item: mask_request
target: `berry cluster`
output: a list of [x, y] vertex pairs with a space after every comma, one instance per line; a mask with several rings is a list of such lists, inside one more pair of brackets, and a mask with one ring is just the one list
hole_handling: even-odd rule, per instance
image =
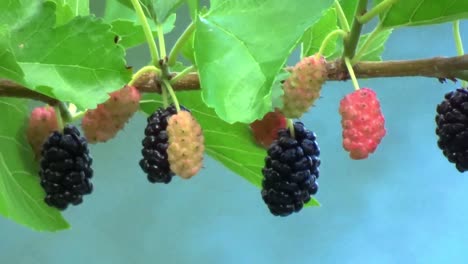
[[93, 175], [93, 171], [91, 167], [93, 161], [89, 154], [87, 143], [85, 138], [81, 136], [77, 128], [68, 124], [63, 130], [63, 133], [56, 131], [51, 134], [43, 146], [39, 174], [41, 179], [40, 183], [46, 193], [45, 202], [50, 206], [63, 210], [67, 208], [69, 204], [77, 205], [82, 202], [82, 196], [91, 193], [93, 186], [89, 180]]
[[187, 179], [198, 173], [202, 166], [204, 147], [204, 139], [200, 125], [196, 121], [188, 110], [182, 106], [178, 113], [176, 106], [172, 105], [166, 108], [160, 108], [147, 119], [148, 122], [145, 131], [145, 137], [142, 142], [143, 147], [142, 151], [143, 159], [140, 160], [140, 166], [147, 175], [149, 181], [153, 183], [169, 183], [174, 175]]
[[309, 56], [298, 62], [293, 68], [290, 76], [286, 80], [283, 85], [284, 94], [283, 99], [284, 106], [281, 110], [284, 115], [289, 118], [299, 118], [306, 112], [319, 97], [322, 85], [327, 77], [326, 62], [324, 58], [320, 56]]
[[443, 101], [437, 105], [437, 112], [435, 120], [437, 125], [436, 130], [436, 134], [439, 138], [437, 143], [443, 154], [451, 163], [455, 163], [456, 169], [460, 172], [464, 172], [468, 170], [468, 91], [464, 89], [457, 89], [457, 90], [446, 93]]
[[199, 172], [202, 166], [204, 150], [204, 138], [201, 127], [194, 118], [188, 111], [180, 111], [180, 112], [171, 116], [168, 121], [167, 130], [169, 141], [169, 146], [167, 150], [168, 161], [169, 161], [171, 171], [185, 179], [189, 179]]
[[282, 216], [290, 215], [291, 213], [300, 211], [303, 207], [311, 198], [310, 196], [316, 194], [318, 190], [318, 185], [316, 181], [319, 176], [320, 154], [320, 150], [316, 140], [316, 135], [311, 131], [305, 128], [302, 122], [296, 122], [294, 125], [294, 136], [292, 136], [289, 129], [281, 129], [278, 133], [279, 139], [273, 142], [269, 148], [265, 160], [265, 166], [262, 171], [265, 178], [262, 183], [262, 197], [264, 201], [273, 215]]
[[121, 89], [110, 94], [110, 98], [105, 102], [98, 105], [96, 109], [88, 110], [85, 114], [82, 120], [82, 127], [86, 137], [90, 143], [105, 142], [115, 137], [118, 132], [123, 129], [125, 125], [139, 108], [140, 94], [136, 88], [132, 86], [126, 86]]
[[148, 180], [153, 183], [159, 182], [168, 184], [175, 174], [170, 169], [167, 153], [167, 149], [169, 145], [168, 140], [167, 127], [168, 123], [167, 121], [169, 117], [177, 113], [176, 107], [172, 105], [165, 109], [161, 108], [159, 109], [147, 118], [147, 125], [145, 129], [145, 136], [142, 142], [143, 147], [142, 151], [143, 159], [140, 160], [140, 166], [145, 173], [147, 173]]
[[369, 154], [374, 152], [386, 133], [385, 126], [385, 120], [380, 107], [380, 104], [374, 91], [368, 88], [362, 88], [354, 92], [345, 96], [340, 103], [339, 112], [342, 117], [341, 123], [343, 130], [342, 134], [343, 138], [343, 145], [344, 149], [350, 152], [350, 157], [353, 159], [363, 159], [367, 158]]

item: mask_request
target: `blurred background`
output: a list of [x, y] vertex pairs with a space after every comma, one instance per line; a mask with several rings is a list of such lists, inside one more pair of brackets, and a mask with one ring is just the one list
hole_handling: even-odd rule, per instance
[[[273, 217], [261, 199], [259, 190], [208, 157], [201, 174], [189, 181], [175, 179], [170, 185], [154, 185], [149, 183], [138, 165], [146, 117], [140, 112], [113, 141], [91, 147], [95, 162], [94, 192], [78, 207], [71, 208], [64, 213], [73, 229], [57, 233], [38, 233], [0, 217], [0, 263], [30, 264], [87, 263], [271, 263], [468, 263], [468, 176], [458, 173], [437, 148], [435, 130], [435, 109], [445, 93], [460, 86], [451, 82], [442, 85], [437, 79], [413, 78], [359, 80], [361, 86], [377, 90], [386, 119], [387, 134], [376, 153], [366, 160], [352, 161], [342, 148], [340, 118], [338, 111], [339, 100], [353, 89], [351, 82], [328, 82], [323, 89], [323, 97], [312, 111], [304, 116], [302, 122], [317, 133], [322, 155], [320, 187], [317, 197], [322, 204], [321, 208], [309, 208], [286, 218]], [[438, 56], [456, 56], [456, 50], [452, 35], [451, 23], [434, 26], [398, 29], [392, 33], [383, 56], [384, 60], [414, 59]], [[136, 68], [146, 65], [150, 58], [146, 45], [128, 51], [128, 63]], [[168, 35], [168, 46], [172, 45], [190, 20], [184, 6], [177, 15], [176, 29]], [[468, 50], [468, 20], [461, 23], [462, 37]], [[92, 1], [94, 12], [102, 16], [104, 1]], [[293, 65], [298, 58], [296, 53], [289, 61]]]

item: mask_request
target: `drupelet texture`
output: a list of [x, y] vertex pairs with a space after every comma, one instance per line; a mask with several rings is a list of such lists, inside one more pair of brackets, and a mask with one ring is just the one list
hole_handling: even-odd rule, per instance
[[93, 189], [90, 179], [93, 175], [93, 171], [91, 167], [93, 161], [89, 153], [87, 143], [85, 138], [81, 136], [77, 128], [71, 125], [66, 125], [62, 133], [56, 131], [51, 134], [43, 146], [39, 173], [41, 181], [40, 183], [46, 193], [45, 201], [48, 205], [56, 208], [60, 210], [65, 210], [69, 204], [77, 205], [83, 202], [83, 195], [90, 194]]
[[318, 190], [318, 185], [316, 181], [319, 177], [320, 154], [320, 150], [316, 140], [316, 135], [311, 131], [305, 128], [302, 122], [296, 122], [294, 125], [294, 130], [295, 137], [293, 137], [288, 129], [281, 129], [278, 133], [279, 139], [273, 142], [268, 150], [268, 154], [265, 160], [265, 167], [261, 170], [264, 176], [261, 193], [264, 201], [273, 215], [280, 216], [286, 216], [301, 210], [304, 204], [310, 200], [312, 195], [316, 194]]
[[283, 85], [283, 107], [281, 111], [287, 118], [299, 118], [307, 111], [320, 96], [321, 88], [327, 77], [326, 60], [322, 57], [314, 55], [314, 56], [305, 57], [293, 67], [291, 74], [285, 81]]
[[461, 89], [457, 89], [457, 90], [446, 93], [443, 101], [437, 105], [435, 122], [436, 120], [436, 134], [438, 137], [438, 147], [442, 150], [443, 154], [450, 162], [455, 164], [456, 168], [459, 172], [464, 172], [468, 170], [468, 91]]
[[348, 151], [352, 159], [364, 159], [368, 157], [368, 155], [374, 152], [386, 133], [385, 124], [385, 119], [381, 110], [380, 103], [374, 91], [368, 88], [362, 88], [347, 95], [340, 101], [339, 112], [342, 116], [341, 123], [343, 129], [342, 133], [344, 149]]

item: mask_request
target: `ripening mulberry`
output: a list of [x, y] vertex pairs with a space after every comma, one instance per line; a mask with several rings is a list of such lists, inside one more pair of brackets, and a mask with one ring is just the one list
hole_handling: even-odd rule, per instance
[[43, 107], [36, 107], [31, 113], [27, 129], [27, 137], [28, 141], [32, 148], [36, 158], [38, 160], [40, 159], [42, 147], [45, 141], [52, 132], [58, 129], [58, 123], [55, 110], [52, 106], [45, 106]]
[[115, 137], [118, 132], [123, 129], [125, 125], [139, 108], [139, 102], [141, 97], [139, 92], [135, 87], [127, 85], [123, 88], [110, 94], [110, 98], [105, 102], [98, 105], [96, 109], [87, 110], [82, 120], [82, 126], [85, 136], [90, 143], [105, 142]]
[[343, 148], [350, 152], [350, 157], [353, 159], [364, 159], [368, 157], [368, 155], [374, 152], [386, 133], [385, 124], [385, 120], [381, 110], [380, 103], [374, 91], [368, 88], [362, 88], [354, 92], [345, 96], [340, 102], [339, 113], [341, 114], [342, 118], [341, 122], [343, 130], [342, 134], [343, 140]]
[[319, 178], [320, 150], [316, 140], [316, 135], [311, 131], [305, 128], [302, 122], [294, 122], [294, 133], [295, 137], [292, 137], [289, 129], [281, 129], [278, 133], [279, 139], [274, 141], [268, 150], [268, 154], [265, 160], [265, 166], [262, 171], [264, 176], [261, 193], [264, 201], [273, 215], [280, 216], [286, 216], [301, 210], [304, 204], [310, 200], [312, 195], [316, 194], [318, 190], [318, 183], [315, 181]]
[[443, 154], [450, 162], [456, 164], [456, 169], [460, 172], [464, 172], [468, 170], [468, 91], [461, 89], [457, 89], [457, 90], [446, 93], [443, 101], [437, 105], [435, 122], [436, 120], [436, 134], [439, 138], [437, 143]]
[[202, 167], [203, 163], [204, 145], [204, 138], [201, 127], [190, 112], [184, 111], [182, 110], [170, 117], [168, 121], [167, 132], [169, 140], [169, 145], [167, 151], [170, 168], [173, 172], [184, 179], [188, 179], [197, 174]]
[[322, 57], [314, 55], [313, 56], [305, 57], [293, 67], [291, 74], [286, 80], [283, 85], [284, 94], [283, 97], [283, 109], [280, 110], [287, 118], [300, 118], [313, 104], [320, 96], [321, 88], [327, 77], [326, 60]]
[[148, 180], [153, 183], [159, 182], [162, 183], [169, 183], [175, 174], [171, 171], [168, 159], [167, 151], [169, 144], [168, 139], [169, 139], [167, 131], [166, 132], [169, 117], [177, 113], [175, 105], [171, 105], [165, 109], [161, 108], [159, 109], [147, 118], [147, 125], [145, 131], [145, 137], [142, 142], [143, 147], [142, 151], [143, 159], [140, 160], [140, 166], [147, 175]]
[[90, 179], [93, 175], [93, 171], [91, 167], [93, 161], [89, 153], [86, 139], [81, 136], [77, 128], [71, 125], [66, 125], [62, 133], [55, 131], [51, 134], [43, 146], [39, 173], [41, 181], [40, 183], [46, 193], [45, 201], [48, 205], [56, 208], [60, 210], [65, 210], [69, 204], [77, 205], [82, 203], [83, 195], [90, 194], [93, 188]]
[[254, 121], [250, 126], [252, 132], [256, 143], [266, 149], [272, 144], [272, 142], [278, 138], [278, 131], [287, 127], [287, 120], [283, 114], [277, 109], [273, 112], [268, 112], [262, 119]]

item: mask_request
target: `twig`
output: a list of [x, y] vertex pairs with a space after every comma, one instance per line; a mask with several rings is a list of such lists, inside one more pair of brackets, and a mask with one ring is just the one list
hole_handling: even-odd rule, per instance
[[[454, 80], [457, 78], [463, 78], [468, 79], [468, 55], [452, 57], [437, 57], [425, 59], [415, 60], [389, 61], [377, 62], [364, 61], [356, 63], [353, 67], [355, 74], [357, 78], [405, 77], [416, 76]], [[27, 98], [42, 101], [51, 105], [58, 104], [57, 100], [29, 89], [5, 79], [0, 79], [0, 97], [14, 97]], [[161, 93], [160, 81], [154, 72], [150, 72], [141, 75], [139, 79], [134, 82], [134, 86], [142, 92]], [[327, 61], [327, 67], [328, 81], [342, 81], [350, 79], [349, 73], [343, 60]], [[189, 90], [196, 90], [200, 89], [199, 78], [197, 73], [189, 73], [172, 84], [174, 91]], [[171, 76], [176, 76], [178, 73], [171, 73]]]
[[359, 0], [359, 2], [356, 11], [355, 17], [353, 20], [352, 26], [351, 27], [351, 31], [347, 38], [345, 38], [344, 45], [344, 49], [343, 58], [347, 57], [353, 59], [355, 52], [361, 33], [362, 25], [356, 18], [356, 16], [359, 16], [365, 14], [367, 6], [368, 0]]

